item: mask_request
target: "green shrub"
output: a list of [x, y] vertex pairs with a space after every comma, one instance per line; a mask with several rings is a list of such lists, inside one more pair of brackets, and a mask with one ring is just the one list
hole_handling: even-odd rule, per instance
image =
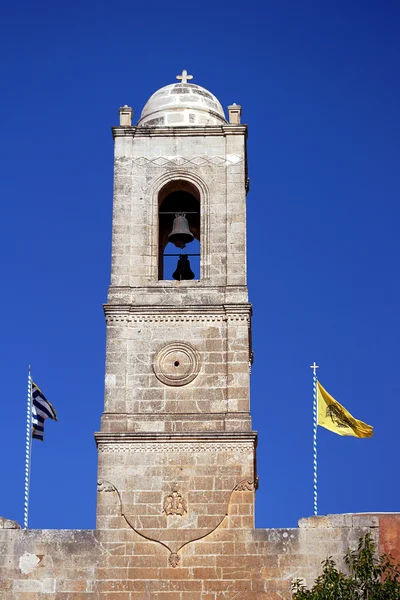
[[301, 579], [297, 579], [292, 585], [293, 599], [298, 600], [400, 600], [400, 570], [399, 565], [394, 565], [392, 556], [384, 554], [379, 556], [376, 552], [376, 548], [370, 533], [360, 538], [357, 551], [348, 551], [344, 557], [348, 572], [344, 573], [338, 570], [334, 561], [331, 556], [322, 562], [322, 573], [316, 580], [312, 588], [307, 590]]

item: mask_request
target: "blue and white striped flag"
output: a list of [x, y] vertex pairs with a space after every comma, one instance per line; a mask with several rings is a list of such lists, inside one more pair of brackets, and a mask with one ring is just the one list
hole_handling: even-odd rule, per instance
[[57, 416], [54, 408], [44, 395], [37, 385], [32, 380], [32, 423], [33, 425], [32, 438], [43, 441], [44, 437], [44, 423], [45, 419], [50, 418], [57, 421]]

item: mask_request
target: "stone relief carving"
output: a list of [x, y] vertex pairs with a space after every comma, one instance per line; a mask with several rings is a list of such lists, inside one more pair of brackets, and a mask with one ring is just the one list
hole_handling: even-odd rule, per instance
[[190, 158], [186, 158], [182, 156], [167, 157], [161, 156], [150, 158], [143, 156], [139, 157], [135, 157], [132, 159], [132, 163], [139, 166], [144, 167], [150, 164], [157, 167], [176, 166], [204, 166], [209, 165], [216, 166], [235, 165], [243, 162], [243, 158], [237, 155], [219, 156], [200, 155]]
[[169, 557], [169, 563], [173, 568], [177, 567], [180, 561], [180, 556], [176, 553], [171, 553]]
[[252, 480], [244, 480], [240, 482], [239, 482], [234, 489], [234, 491], [254, 491], [255, 489], [255, 482]]
[[186, 443], [188, 442], [176, 443], [161, 442], [155, 443], [148, 442], [122, 443], [117, 443], [109, 444], [100, 442], [98, 448], [99, 452], [138, 452], [142, 453], [151, 452], [158, 452], [162, 453], [169, 452], [230, 452], [247, 453], [252, 450], [254, 446], [252, 442], [234, 443]]
[[222, 315], [152, 315], [140, 315], [133, 313], [128, 313], [124, 314], [106, 314], [106, 324], [122, 322], [131, 323], [162, 323], [185, 322], [250, 322], [250, 318], [246, 315], [235, 315], [233, 314], [228, 316]]
[[109, 482], [104, 480], [98, 480], [97, 484], [99, 493], [100, 492], [108, 492], [117, 491], [114, 485]]
[[163, 511], [167, 515], [178, 515], [183, 516], [187, 511], [187, 503], [183, 497], [178, 491], [177, 487], [175, 487], [172, 493], [167, 495], [164, 500], [163, 507]]
[[[199, 537], [195, 537], [181, 544], [171, 548], [167, 543], [144, 534], [131, 523], [128, 516], [125, 513], [121, 496], [117, 488], [111, 482], [104, 480], [99, 480], [99, 491], [114, 491], [118, 498], [120, 509], [120, 516], [124, 518], [129, 527], [139, 535], [145, 539], [159, 544], [166, 548], [169, 552], [169, 563], [171, 567], [175, 568], [179, 565], [180, 559], [179, 551], [185, 546], [198, 540], [203, 539], [219, 528], [228, 515], [228, 507], [234, 492], [247, 490], [251, 491], [256, 489], [257, 485], [257, 481], [248, 480], [244, 480], [235, 485], [230, 493], [225, 513], [214, 527]], [[178, 506], [178, 511], [180, 505], [184, 506], [182, 500], [177, 500], [178, 496], [182, 497], [175, 488], [173, 493], [166, 497], [164, 501], [164, 508], [166, 503], [169, 511], [171, 504]], [[174, 498], [175, 490], [177, 495], [171, 502], [168, 498], [170, 497]], [[182, 513], [169, 513], [172, 514], [184, 514]]]
[[153, 362], [153, 369], [156, 376], [162, 383], [171, 386], [182, 386], [188, 384], [196, 378], [200, 369], [200, 362], [199, 355], [195, 349], [187, 343], [181, 342], [171, 342], [162, 347], [155, 356]]

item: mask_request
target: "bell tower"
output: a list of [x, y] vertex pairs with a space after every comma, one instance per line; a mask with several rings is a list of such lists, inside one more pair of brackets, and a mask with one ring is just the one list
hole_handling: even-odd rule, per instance
[[131, 125], [132, 109], [126, 106], [120, 109], [120, 125], [113, 128], [115, 152], [111, 283], [105, 310], [107, 330], [105, 400], [100, 432], [95, 435], [99, 451], [97, 521], [98, 529], [130, 528], [168, 554], [170, 567], [177, 567], [187, 547], [221, 527], [253, 528], [254, 498], [256, 483], [255, 460], [256, 433], [252, 431], [249, 404], [249, 371], [252, 359], [251, 340], [251, 313], [246, 284], [246, 261], [247, 127], [240, 123], [241, 106], [228, 106], [229, 122], [218, 99], [208, 90], [187, 81], [192, 78], [184, 70], [178, 82], [157, 90], [147, 102], [135, 127]]

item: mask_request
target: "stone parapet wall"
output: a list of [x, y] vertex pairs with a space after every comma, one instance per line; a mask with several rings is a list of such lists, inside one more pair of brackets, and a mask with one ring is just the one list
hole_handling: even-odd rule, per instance
[[[342, 558], [348, 547], [355, 548], [360, 537], [370, 531], [382, 552], [400, 553], [400, 515], [333, 515], [301, 519], [297, 529], [252, 529], [234, 519], [237, 512], [241, 511], [240, 498], [230, 504], [229, 514], [222, 524], [203, 539], [189, 543], [180, 552], [180, 560], [176, 566], [171, 566], [170, 553], [161, 543], [150, 542], [121, 522], [121, 529], [86, 531], [61, 531], [0, 529], [0, 598], [4, 600], [290, 600], [290, 586], [293, 579], [301, 576], [310, 585], [320, 571], [320, 562], [330, 555], [342, 566]], [[245, 491], [237, 493], [245, 495], [252, 492]]]

